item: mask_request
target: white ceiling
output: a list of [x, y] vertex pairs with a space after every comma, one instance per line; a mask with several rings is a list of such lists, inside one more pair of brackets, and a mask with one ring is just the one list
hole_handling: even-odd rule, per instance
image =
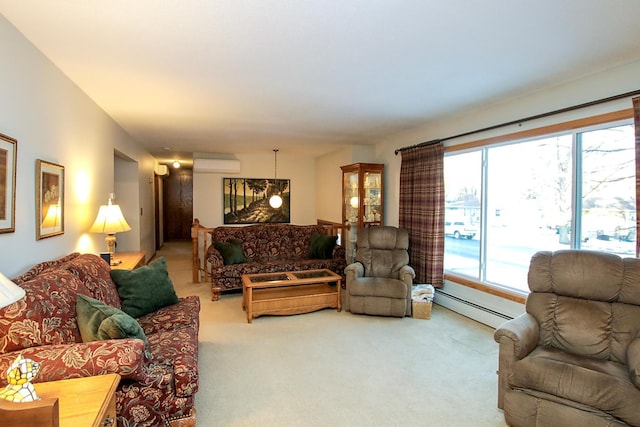
[[192, 152], [237, 153], [273, 149], [318, 155], [348, 144], [367, 144], [449, 114], [519, 96], [640, 59], [640, 0], [149, 0], [0, 0], [0, 12], [118, 123], [160, 159], [190, 156]]

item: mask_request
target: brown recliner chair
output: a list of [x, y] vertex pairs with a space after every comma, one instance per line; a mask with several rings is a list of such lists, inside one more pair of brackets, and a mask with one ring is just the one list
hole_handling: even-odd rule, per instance
[[640, 259], [632, 258], [623, 259], [613, 254], [591, 251], [566, 250], [554, 252], [539, 252], [532, 257], [527, 281], [531, 292], [526, 301], [526, 313], [505, 323], [496, 330], [494, 337], [499, 344], [499, 368], [498, 407], [503, 408], [506, 422], [512, 426], [640, 426]]
[[409, 261], [408, 249], [409, 245], [409, 237], [406, 229], [389, 226], [370, 226], [358, 230], [356, 256], [356, 261], [346, 267], [346, 289], [343, 293], [344, 297], [343, 304], [344, 309], [353, 313], [386, 316], [402, 317], [411, 315], [411, 299], [412, 283], [415, 276], [415, 270], [408, 265]]

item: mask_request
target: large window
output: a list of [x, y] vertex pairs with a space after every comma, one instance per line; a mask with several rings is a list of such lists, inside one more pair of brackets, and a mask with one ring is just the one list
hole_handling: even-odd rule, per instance
[[449, 152], [445, 157], [445, 273], [458, 275], [489, 284], [528, 292], [526, 277], [531, 257], [536, 251], [575, 248], [601, 250], [625, 256], [635, 256], [635, 138], [632, 124], [628, 121], [554, 134]]

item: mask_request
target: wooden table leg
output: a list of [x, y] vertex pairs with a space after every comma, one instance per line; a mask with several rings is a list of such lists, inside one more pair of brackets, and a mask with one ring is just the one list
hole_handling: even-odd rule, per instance
[[246, 292], [247, 298], [246, 305], [247, 305], [246, 309], [247, 313], [247, 321], [248, 323], [252, 323], [252, 288], [248, 287]]
[[221, 292], [221, 288], [217, 286], [212, 285], [211, 287], [212, 293], [212, 301], [218, 301], [220, 297]]
[[242, 300], [242, 307], [243, 311], [246, 311], [247, 309], [247, 289], [246, 284], [243, 280]]

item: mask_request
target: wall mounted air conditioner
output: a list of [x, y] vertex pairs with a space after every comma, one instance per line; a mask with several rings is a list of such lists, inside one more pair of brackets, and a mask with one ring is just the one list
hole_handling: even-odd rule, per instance
[[201, 158], [195, 158], [193, 164], [193, 171], [201, 173], [240, 173], [240, 161], [236, 159], [223, 159]]

